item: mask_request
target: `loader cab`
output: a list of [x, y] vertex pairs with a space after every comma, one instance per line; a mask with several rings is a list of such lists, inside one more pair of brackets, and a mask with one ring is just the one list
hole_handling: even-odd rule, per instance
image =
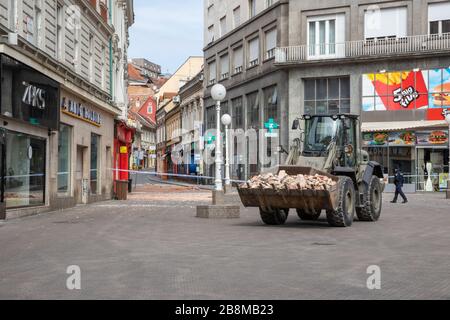
[[[327, 157], [331, 152], [335, 152], [333, 163], [333, 167], [350, 168], [354, 169], [358, 164], [358, 147], [357, 143], [358, 133], [358, 117], [354, 115], [338, 114], [340, 115], [307, 115], [303, 116], [305, 127], [303, 141], [302, 157]], [[299, 126], [299, 121], [292, 126], [294, 127]]]

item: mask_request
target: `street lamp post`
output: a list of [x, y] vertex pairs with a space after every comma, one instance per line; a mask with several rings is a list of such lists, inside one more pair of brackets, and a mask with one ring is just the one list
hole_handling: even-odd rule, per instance
[[230, 115], [228, 114], [224, 114], [221, 119], [222, 124], [225, 126], [225, 179], [225, 191], [227, 192], [231, 189], [230, 168], [229, 144], [229, 127], [231, 123], [232, 120]]
[[221, 167], [223, 162], [222, 157], [221, 134], [220, 121], [221, 123], [221, 101], [225, 100], [226, 93], [226, 89], [222, 84], [217, 84], [212, 87], [211, 92], [212, 99], [216, 101], [216, 136], [215, 159], [215, 191], [223, 191], [222, 178], [222, 169]]
[[449, 169], [447, 185], [446, 196], [447, 199], [450, 199], [450, 109], [446, 109], [444, 112], [445, 119], [447, 123], [449, 126], [448, 138], [449, 146]]

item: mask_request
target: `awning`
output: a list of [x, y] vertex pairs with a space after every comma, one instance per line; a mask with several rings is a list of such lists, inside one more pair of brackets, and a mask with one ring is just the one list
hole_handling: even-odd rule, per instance
[[406, 121], [384, 122], [366, 122], [362, 123], [362, 129], [361, 127], [362, 132], [384, 132], [406, 130], [412, 129], [431, 128], [435, 128], [448, 127], [447, 121], [443, 120], [435, 120], [431, 121]]

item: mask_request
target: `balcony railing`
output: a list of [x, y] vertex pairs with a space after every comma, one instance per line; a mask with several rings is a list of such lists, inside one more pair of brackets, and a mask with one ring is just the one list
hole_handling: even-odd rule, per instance
[[450, 50], [450, 33], [439, 34], [412, 36], [397, 38], [369, 39], [354, 41], [349, 41], [342, 43], [335, 43], [281, 47], [276, 48], [275, 55], [275, 62], [280, 64], [287, 63], [298, 63], [331, 59], [359, 58], [370, 57], [379, 57], [393, 55], [399, 55], [415, 53], [429, 53], [441, 51]]

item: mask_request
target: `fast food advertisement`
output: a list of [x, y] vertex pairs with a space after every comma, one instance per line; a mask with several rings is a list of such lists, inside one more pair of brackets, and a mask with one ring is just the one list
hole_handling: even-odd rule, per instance
[[364, 133], [363, 136], [363, 142], [365, 146], [387, 146], [388, 144], [389, 134], [385, 132], [379, 132], [377, 133]]
[[416, 143], [416, 136], [414, 132], [410, 131], [403, 131], [401, 132], [390, 132], [389, 135], [389, 145], [392, 146], [402, 146], [415, 145]]
[[415, 71], [407, 71], [367, 74], [363, 75], [363, 89], [362, 108], [364, 112], [373, 111], [393, 111], [402, 110], [427, 109], [427, 120], [444, 120], [443, 109], [450, 108], [450, 68], [444, 69], [423, 70]]
[[448, 145], [448, 131], [446, 130], [431, 130], [429, 131], [424, 131], [416, 132], [417, 140], [417, 144], [420, 145], [444, 145], [444, 146]]

